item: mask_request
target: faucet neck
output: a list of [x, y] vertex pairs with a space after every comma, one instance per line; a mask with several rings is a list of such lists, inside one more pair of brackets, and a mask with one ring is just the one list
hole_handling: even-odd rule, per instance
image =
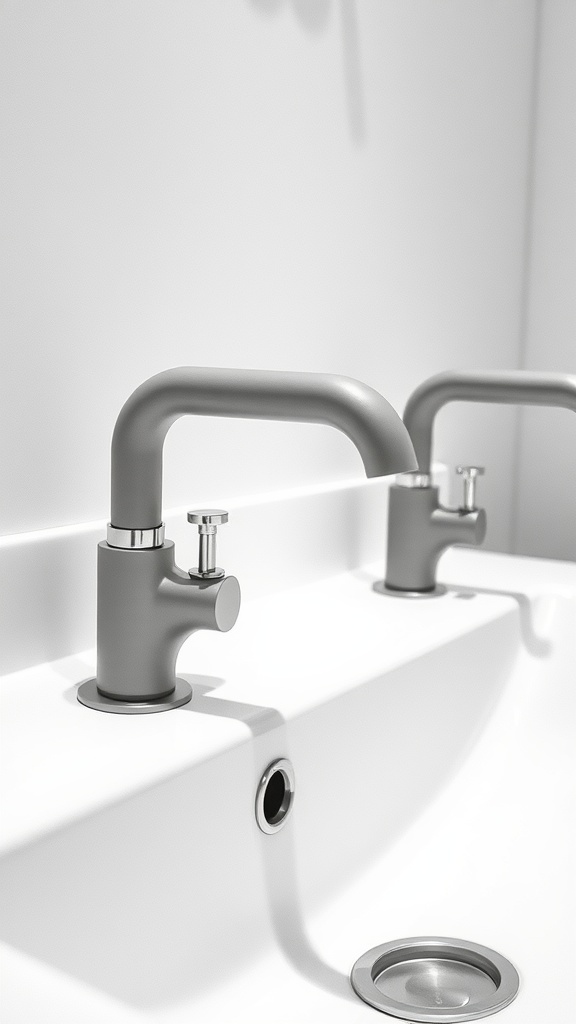
[[352, 378], [323, 374], [196, 367], [181, 367], [164, 371], [144, 382], [128, 399], [118, 417], [112, 442], [111, 525], [120, 530], [152, 530], [160, 526], [162, 515], [162, 451], [167, 430], [183, 414], [322, 423], [336, 427], [352, 440], [361, 455], [367, 476], [379, 476], [416, 468], [413, 448], [404, 424], [390, 404], [375, 390]]
[[422, 383], [408, 399], [403, 418], [414, 445], [420, 473], [429, 475], [431, 468], [433, 426], [436, 414], [448, 402], [457, 401], [562, 407], [576, 411], [576, 376], [568, 374], [520, 371], [449, 371], [433, 376]]

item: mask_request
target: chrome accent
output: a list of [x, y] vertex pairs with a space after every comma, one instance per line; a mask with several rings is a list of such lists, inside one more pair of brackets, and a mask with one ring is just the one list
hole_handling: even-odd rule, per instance
[[485, 472], [485, 468], [480, 466], [464, 466], [460, 465], [456, 467], [456, 473], [463, 477], [464, 490], [462, 503], [459, 507], [461, 511], [468, 512], [476, 511], [478, 507], [476, 503], [476, 488], [479, 476], [483, 476]]
[[192, 696], [192, 688], [185, 680], [177, 677], [175, 689], [169, 694], [163, 697], [151, 700], [141, 701], [130, 701], [108, 697], [101, 693], [98, 688], [96, 678], [86, 680], [78, 687], [77, 698], [80, 703], [95, 710], [106, 712], [126, 714], [142, 714], [155, 713], [179, 707], [189, 702]]
[[222, 525], [228, 522], [229, 516], [227, 511], [219, 509], [202, 509], [188, 512], [187, 516], [188, 522], [200, 526], [212, 527], [215, 534], [217, 526]]
[[165, 527], [163, 522], [158, 527], [146, 529], [134, 529], [118, 528], [109, 523], [107, 526], [107, 542], [109, 546], [124, 549], [149, 549], [161, 547], [163, 545], [165, 537]]
[[436, 584], [431, 590], [406, 590], [392, 587], [387, 585], [384, 579], [373, 583], [372, 589], [378, 594], [409, 599], [426, 599], [439, 597], [447, 594], [447, 587], [442, 584]]
[[188, 574], [191, 578], [209, 581], [223, 578], [225, 575], [225, 570], [221, 567], [215, 566], [213, 570], [202, 571], [197, 567], [193, 567], [188, 570]]
[[519, 975], [510, 962], [492, 949], [478, 944], [451, 938], [433, 937], [417, 937], [399, 940], [374, 947], [362, 955], [353, 966], [350, 978], [353, 989], [362, 1000], [383, 1013], [412, 1022], [438, 1024], [453, 1024], [479, 1019], [503, 1009], [516, 997], [519, 987]]
[[198, 566], [188, 570], [190, 577], [208, 580], [222, 578], [225, 574], [224, 569], [216, 566], [216, 538], [218, 526], [228, 522], [228, 512], [220, 509], [201, 509], [188, 512], [187, 516], [188, 522], [198, 526], [199, 540], [199, 547]]
[[[258, 784], [255, 803], [256, 820], [261, 831], [267, 834], [273, 834], [281, 829], [284, 825], [293, 803], [295, 787], [295, 774], [291, 762], [284, 757], [271, 763], [266, 769]], [[281, 780], [274, 780], [277, 775], [281, 775]], [[275, 787], [272, 791], [269, 786]]]
[[432, 475], [428, 473], [422, 473], [418, 471], [413, 472], [405, 472], [396, 476], [396, 483], [400, 486], [408, 488], [427, 488], [432, 486]]

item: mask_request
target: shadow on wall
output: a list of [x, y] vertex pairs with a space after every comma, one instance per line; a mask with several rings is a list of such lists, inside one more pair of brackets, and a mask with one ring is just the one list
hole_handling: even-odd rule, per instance
[[[356, 0], [339, 0], [342, 41], [343, 72], [347, 113], [350, 135], [353, 142], [358, 145], [362, 144], [366, 138], [365, 104], [363, 94], [357, 10]], [[311, 35], [321, 33], [328, 27], [332, 14], [333, 0], [250, 0], [252, 7], [259, 13], [268, 17], [273, 17], [288, 8], [292, 10], [301, 27]]]
[[252, 6], [259, 12], [265, 15], [273, 16], [287, 7], [292, 9], [303, 28], [310, 32], [321, 31], [326, 27], [330, 20], [332, 0], [251, 0]]

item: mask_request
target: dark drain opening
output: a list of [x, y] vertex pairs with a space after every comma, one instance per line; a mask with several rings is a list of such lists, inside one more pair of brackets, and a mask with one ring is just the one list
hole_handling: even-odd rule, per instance
[[271, 777], [266, 787], [264, 794], [263, 808], [266, 821], [271, 825], [277, 824], [285, 815], [289, 804], [290, 796], [286, 788], [286, 781], [282, 771], [276, 771]]
[[286, 759], [280, 759], [269, 766], [259, 782], [256, 798], [256, 819], [261, 830], [269, 834], [278, 831], [283, 825], [292, 805], [294, 792], [294, 773], [291, 763]]

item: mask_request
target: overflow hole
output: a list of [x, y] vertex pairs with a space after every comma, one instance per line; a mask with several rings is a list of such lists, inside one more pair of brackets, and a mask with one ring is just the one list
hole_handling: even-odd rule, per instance
[[264, 815], [268, 824], [277, 824], [279, 819], [284, 815], [287, 809], [286, 804], [287, 791], [284, 777], [281, 771], [276, 771], [271, 777], [265, 789], [263, 805]]
[[256, 798], [256, 819], [261, 830], [269, 834], [276, 832], [283, 825], [292, 805], [294, 790], [294, 773], [291, 763], [286, 759], [282, 759], [270, 764], [259, 782]]

